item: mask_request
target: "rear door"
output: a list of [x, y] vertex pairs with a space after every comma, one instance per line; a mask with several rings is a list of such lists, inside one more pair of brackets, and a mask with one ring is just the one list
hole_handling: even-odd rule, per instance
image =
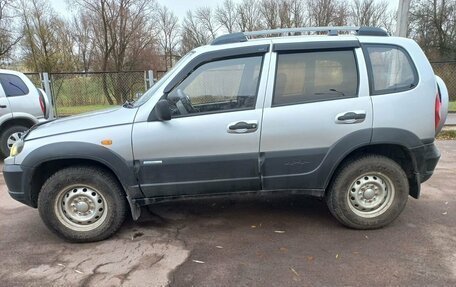
[[5, 93], [2, 85], [0, 83], [0, 123], [2, 123], [8, 119], [12, 117], [11, 111], [11, 107], [7, 97]]
[[372, 121], [372, 106], [369, 94], [367, 73], [361, 48], [357, 40], [341, 41], [275, 44], [271, 67], [276, 73], [271, 73], [263, 117], [262, 135], [260, 148], [263, 188], [268, 190], [281, 189], [300, 189], [321, 192], [328, 180], [328, 176], [343, 156], [358, 146], [369, 143], [371, 135]]
[[38, 91], [33, 85], [29, 79], [24, 76], [21, 77], [17, 75], [11, 74], [0, 73], [0, 81], [6, 96], [9, 102], [11, 110], [15, 116], [19, 116], [21, 112], [22, 113], [30, 114], [35, 116], [35, 117], [39, 118], [44, 116], [41, 108], [38, 95]]
[[141, 188], [146, 197], [153, 197], [231, 192], [260, 189], [260, 181], [258, 159], [262, 110], [266, 85], [269, 54], [262, 49], [252, 54], [223, 57], [195, 64], [195, 68], [165, 96], [173, 110], [172, 120], [166, 122], [152, 121], [135, 123], [133, 130], [133, 147], [135, 160], [139, 167], [139, 180]]

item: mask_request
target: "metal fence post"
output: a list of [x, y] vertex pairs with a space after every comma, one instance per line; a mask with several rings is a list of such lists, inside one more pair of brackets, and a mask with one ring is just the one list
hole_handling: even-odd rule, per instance
[[145, 71], [145, 85], [146, 91], [154, 85], [154, 79], [153, 72], [152, 70], [149, 70]]
[[50, 82], [49, 73], [45, 72], [41, 73], [40, 74], [40, 75], [42, 87], [46, 94], [48, 98], [48, 102], [49, 102], [51, 106], [49, 110], [49, 119], [51, 119], [55, 118], [56, 113], [55, 112], [55, 105], [51, 88]]

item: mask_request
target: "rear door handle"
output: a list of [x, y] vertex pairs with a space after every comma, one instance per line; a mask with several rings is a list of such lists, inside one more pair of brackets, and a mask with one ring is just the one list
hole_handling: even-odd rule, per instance
[[0, 105], [0, 108], [7, 108], [7, 105]]
[[366, 112], [364, 111], [350, 111], [348, 112], [340, 113], [336, 115], [336, 123], [341, 124], [348, 124], [359, 123], [364, 121], [366, 117]]
[[242, 121], [230, 123], [227, 128], [227, 132], [230, 133], [235, 133], [239, 134], [240, 133], [248, 133], [255, 132], [258, 128], [258, 122], [256, 121], [253, 120], [249, 121]]

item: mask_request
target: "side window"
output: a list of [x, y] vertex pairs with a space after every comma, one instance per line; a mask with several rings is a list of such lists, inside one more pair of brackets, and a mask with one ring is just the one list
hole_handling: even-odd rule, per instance
[[368, 58], [371, 87], [373, 94], [383, 94], [403, 91], [411, 89], [418, 83], [418, 76], [414, 65], [407, 53], [402, 48], [395, 46], [379, 44], [380, 45], [365, 45], [365, 52], [367, 52]]
[[358, 73], [354, 50], [345, 50], [343, 51], [331, 51], [309, 52], [289, 53], [279, 54], [277, 60], [277, 66], [274, 91], [273, 106], [304, 103], [309, 102], [344, 98], [357, 96], [358, 90]]
[[253, 109], [255, 106], [262, 62], [262, 56], [249, 57], [220, 60], [203, 64], [194, 71], [181, 83], [170, 92], [167, 98], [171, 105], [174, 116], [190, 114], [221, 112], [245, 109]]
[[5, 92], [6, 96], [12, 97], [13, 96], [20, 96], [27, 95], [29, 92], [27, 85], [23, 82], [21, 78], [15, 75], [5, 74], [0, 74], [0, 82]]

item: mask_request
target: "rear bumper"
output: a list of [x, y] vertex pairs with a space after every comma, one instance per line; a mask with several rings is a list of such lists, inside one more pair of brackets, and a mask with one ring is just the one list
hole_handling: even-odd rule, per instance
[[26, 182], [27, 175], [28, 169], [24, 169], [22, 166], [13, 164], [5, 164], [3, 170], [3, 174], [6, 184], [8, 188], [9, 195], [14, 199], [29, 206], [36, 207], [31, 198], [30, 193], [30, 184]]
[[429, 179], [432, 175], [437, 164], [440, 158], [440, 153], [438, 149], [434, 143], [430, 143], [432, 144], [427, 144], [417, 148], [411, 149], [415, 157], [416, 163], [416, 167], [415, 171], [419, 177], [419, 182], [422, 183]]

